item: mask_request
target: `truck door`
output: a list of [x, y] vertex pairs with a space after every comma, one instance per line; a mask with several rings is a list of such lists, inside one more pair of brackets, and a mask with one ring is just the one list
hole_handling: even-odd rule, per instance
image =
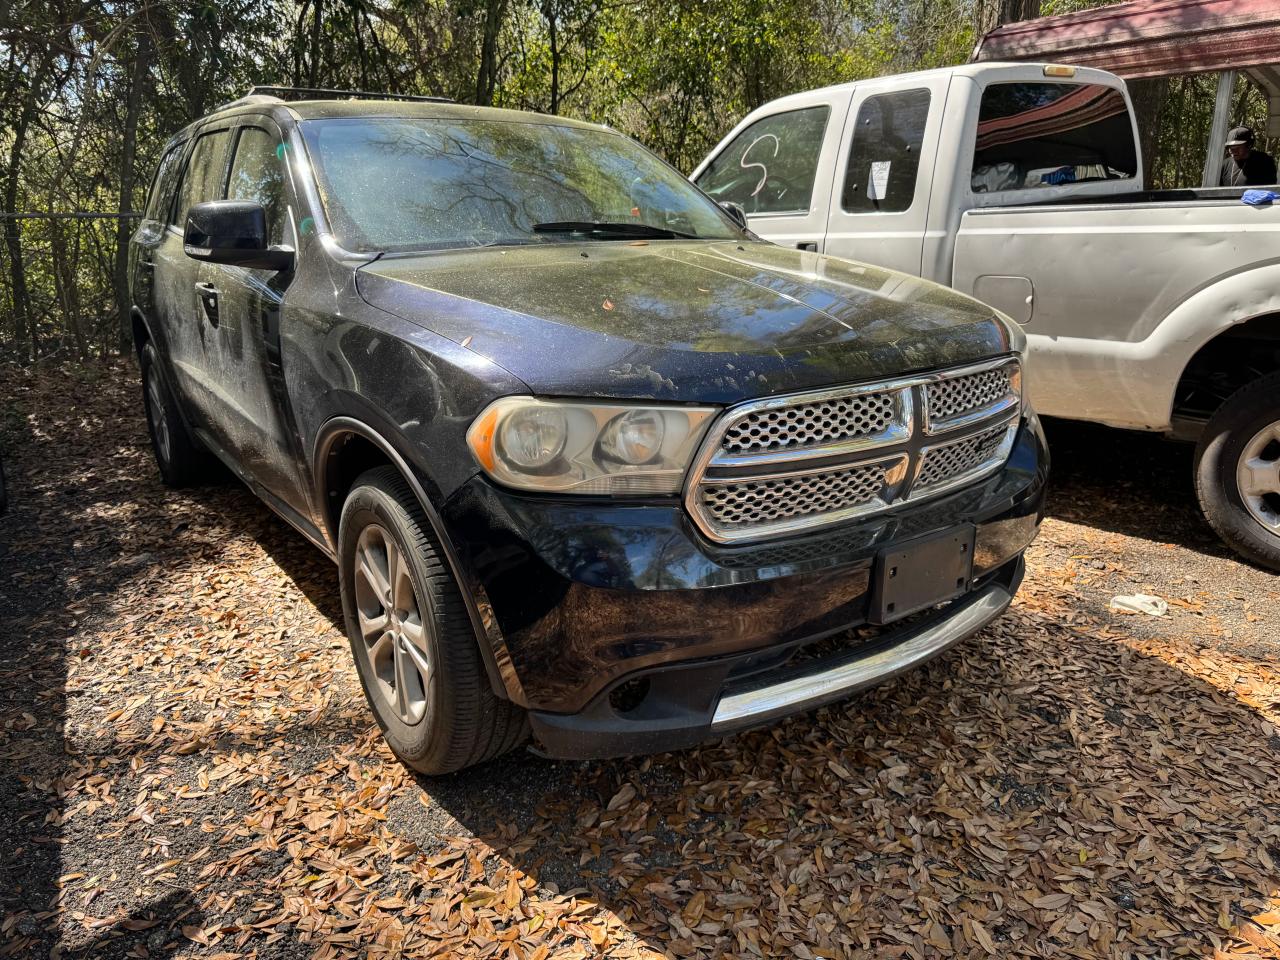
[[160, 161], [148, 196], [141, 223], [132, 238], [130, 275], [132, 286], [132, 302], [142, 313], [158, 342], [157, 346], [164, 358], [169, 356], [168, 338], [156, 310], [155, 281], [155, 256], [157, 248], [165, 241], [169, 226], [170, 215], [187, 140], [172, 145]]
[[925, 77], [905, 88], [901, 79], [860, 83], [856, 86], [840, 144], [827, 226], [826, 253], [868, 262], [916, 275], [920, 274], [934, 162], [949, 76]]
[[183, 233], [189, 206], [219, 196], [224, 176], [229, 127], [206, 129], [197, 137], [187, 159], [166, 229], [151, 250], [154, 308], [165, 338], [173, 386], [182, 399], [183, 407], [193, 427], [207, 431], [211, 428], [212, 399], [207, 374], [206, 353], [213, 330], [197, 290], [202, 263], [186, 256], [183, 244]]
[[[220, 441], [246, 474], [305, 517], [311, 513], [303, 491], [310, 487], [302, 481], [300, 444], [285, 391], [280, 343], [280, 320], [293, 272], [252, 269], [233, 265], [205, 263], [201, 273], [201, 295], [206, 305], [211, 304], [217, 319], [209, 341], [208, 364]], [[278, 127], [266, 117], [249, 117], [233, 130], [224, 198], [257, 202], [265, 208], [269, 240], [273, 245], [286, 244], [297, 249], [290, 214], [293, 199], [285, 169], [286, 147]]]
[[748, 117], [694, 172], [693, 181], [717, 201], [738, 203], [746, 213], [750, 230], [777, 244], [817, 252], [823, 251], [837, 137], [836, 133], [842, 128], [849, 103], [850, 90], [828, 89], [793, 96], [769, 105], [770, 113]]

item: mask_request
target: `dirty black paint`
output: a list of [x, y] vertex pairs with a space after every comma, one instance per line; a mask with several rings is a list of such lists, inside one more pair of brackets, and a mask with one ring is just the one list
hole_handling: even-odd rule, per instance
[[[963, 522], [977, 524], [983, 553], [1017, 585], [1014, 563], [1040, 521], [1047, 457], [1037, 422], [1026, 419], [1007, 467], [981, 485], [939, 501], [788, 541], [731, 550], [712, 547], [696, 533], [677, 497], [621, 501], [514, 496], [484, 480], [464, 440], [469, 424], [494, 398], [520, 393], [724, 405], [790, 391], [892, 377], [1009, 354], [1019, 348], [1007, 323], [973, 300], [912, 276], [749, 240], [556, 243], [385, 256], [372, 261], [340, 249], [329, 235], [301, 149], [280, 151], [288, 170], [294, 268], [279, 273], [245, 270], [219, 277], [235, 315], [223, 330], [199, 314], [192, 283], [205, 274], [184, 253], [176, 226], [146, 221], [133, 240], [137, 318], [167, 364], [189, 425], [276, 510], [333, 555], [336, 507], [330, 470], [338, 417], [358, 421], [406, 466], [447, 549], [500, 693], [524, 705], [561, 713], [576, 710], [629, 670], [753, 652], [860, 621], [873, 555], [892, 542]], [[180, 134], [186, 153], [202, 125], [272, 121], [294, 148], [301, 117], [355, 115], [460, 115], [539, 123], [571, 121], [439, 104], [257, 104], [235, 107]]]

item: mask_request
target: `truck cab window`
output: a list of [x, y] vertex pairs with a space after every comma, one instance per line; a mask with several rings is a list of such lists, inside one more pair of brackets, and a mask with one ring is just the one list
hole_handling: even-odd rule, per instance
[[698, 178], [697, 185], [718, 201], [731, 201], [741, 205], [748, 214], [805, 213], [809, 211], [819, 156], [830, 111], [829, 106], [823, 105], [763, 117], [749, 126], [715, 157]]
[[993, 83], [984, 91], [981, 102], [970, 187], [976, 193], [1029, 189], [1098, 180], [1134, 178], [1137, 166], [1133, 132], [1126, 103], [1119, 89], [1097, 84], [1049, 83]]
[[877, 212], [896, 213], [908, 210], [914, 199], [922, 143], [930, 106], [930, 92], [926, 89], [913, 89], [868, 97], [858, 109], [842, 193], [842, 208], [849, 213]]

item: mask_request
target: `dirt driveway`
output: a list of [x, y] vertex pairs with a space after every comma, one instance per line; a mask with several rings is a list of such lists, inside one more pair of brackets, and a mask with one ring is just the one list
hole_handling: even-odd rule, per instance
[[[0, 441], [13, 490], [0, 538], [0, 955], [20, 957], [594, 956], [889, 957], [1280, 957], [1280, 579], [1234, 561], [1213, 540], [1190, 501], [1186, 450], [1150, 439], [1061, 424], [1052, 429], [1056, 474], [1052, 508], [1017, 607], [993, 627], [922, 670], [842, 705], [687, 753], [618, 762], [552, 763], [523, 754], [439, 782], [414, 778], [390, 757], [375, 734], [348, 657], [330, 563], [236, 484], [175, 494], [160, 488], [147, 450], [131, 365], [88, 370], [0, 371]], [[1111, 595], [1138, 591], [1159, 594], [1172, 604], [1165, 619], [1108, 613]]]

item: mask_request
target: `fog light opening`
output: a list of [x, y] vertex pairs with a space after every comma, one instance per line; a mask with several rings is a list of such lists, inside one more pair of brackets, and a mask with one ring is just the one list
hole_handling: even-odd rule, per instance
[[626, 714], [638, 708], [648, 696], [650, 689], [650, 680], [646, 678], [640, 678], [627, 681], [615, 688], [609, 695], [609, 701], [614, 710], [621, 714]]

